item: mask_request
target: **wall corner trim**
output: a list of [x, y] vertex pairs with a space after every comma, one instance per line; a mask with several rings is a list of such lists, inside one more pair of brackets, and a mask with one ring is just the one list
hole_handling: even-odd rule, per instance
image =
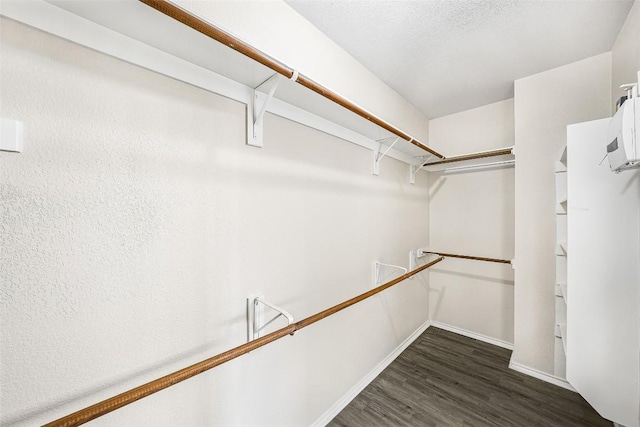
[[509, 364], [509, 368], [516, 371], [563, 388], [575, 392], [577, 392], [571, 385], [569, 382], [564, 379], [555, 376], [524, 365], [518, 363], [513, 361], [513, 355]]
[[453, 326], [436, 321], [431, 320], [431, 326], [438, 328], [461, 335], [481, 341], [490, 344], [510, 350], [513, 350], [514, 348], [513, 344], [494, 338], [490, 337]]
[[315, 427], [324, 427], [336, 416], [368, 385], [388, 366], [410, 345], [431, 326], [430, 321], [426, 321], [374, 368], [337, 401], [310, 426]]

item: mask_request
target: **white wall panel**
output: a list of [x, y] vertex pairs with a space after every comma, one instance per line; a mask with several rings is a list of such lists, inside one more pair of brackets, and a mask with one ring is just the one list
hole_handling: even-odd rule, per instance
[[617, 174], [611, 172], [607, 161], [600, 163], [606, 151], [608, 119], [568, 126], [568, 289], [567, 378], [576, 389], [602, 416], [627, 427], [638, 427], [638, 402], [640, 387], [640, 257], [640, 170], [628, 171]]

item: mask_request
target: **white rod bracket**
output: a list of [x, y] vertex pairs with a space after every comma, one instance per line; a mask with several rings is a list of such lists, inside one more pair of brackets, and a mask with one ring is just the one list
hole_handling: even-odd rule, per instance
[[382, 263], [377, 261], [375, 262], [374, 263], [374, 285], [376, 286], [380, 284], [380, 268], [383, 266], [399, 269], [403, 270], [405, 274], [408, 272], [407, 268], [400, 266], [390, 264]]
[[282, 78], [282, 75], [275, 73], [270, 77], [254, 89], [250, 105], [248, 105], [248, 112], [252, 113], [248, 118], [247, 141], [247, 145], [258, 147], [263, 147], [263, 119], [268, 105], [275, 93]]
[[393, 138], [387, 138], [376, 141], [376, 147], [373, 152], [373, 170], [372, 175], [379, 175], [380, 169], [380, 163], [382, 159], [386, 156], [393, 147], [400, 139], [400, 137], [395, 137], [394, 141], [388, 147], [382, 154], [380, 153], [382, 145], [381, 142], [389, 140]]
[[434, 155], [427, 155], [423, 156], [417, 156], [412, 159], [418, 159], [420, 160], [418, 164], [409, 164], [409, 184], [415, 184], [415, 177], [418, 171], [422, 169], [428, 161], [435, 157]]
[[[410, 251], [409, 254], [409, 270], [411, 271], [415, 269], [417, 264], [417, 251]], [[413, 276], [409, 279], [412, 279], [416, 276]]]
[[[247, 341], [252, 341], [260, 337], [260, 333], [269, 325], [279, 318], [284, 316], [287, 320], [289, 326], [294, 322], [294, 319], [290, 313], [264, 300], [262, 295], [257, 295], [247, 298]], [[268, 321], [264, 322], [264, 307], [270, 308], [278, 313]], [[294, 333], [289, 334], [294, 336]]]
[[[424, 248], [421, 248], [414, 251], [410, 251], [409, 254], [409, 271], [413, 270], [417, 267], [417, 263], [418, 259], [422, 258], [429, 255], [428, 249]], [[409, 279], [412, 279], [416, 276], [413, 276]]]
[[416, 256], [417, 258], [421, 258], [429, 255], [433, 253], [428, 251], [430, 250], [427, 248], [421, 248], [416, 251]]

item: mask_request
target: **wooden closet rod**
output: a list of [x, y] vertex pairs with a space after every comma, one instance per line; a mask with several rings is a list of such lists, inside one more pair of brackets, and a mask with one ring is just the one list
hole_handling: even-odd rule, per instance
[[[143, 3], [205, 35], [227, 46], [290, 79], [294, 76], [294, 70], [252, 46], [190, 13], [167, 0], [138, 0]], [[444, 159], [443, 155], [423, 144], [404, 132], [350, 101], [301, 74], [295, 79], [296, 82], [392, 133], [439, 158]]]
[[423, 253], [433, 254], [438, 255], [442, 258], [451, 257], [456, 258], [476, 260], [482, 261], [493, 262], [498, 263], [511, 264], [510, 260], [492, 258], [472, 256], [463, 255], [446, 253], [440, 252], [427, 251], [423, 251]]
[[428, 166], [437, 165], [456, 162], [483, 158], [511, 154], [512, 152], [512, 148], [505, 148], [501, 149], [488, 151], [470, 154], [457, 156], [449, 157], [445, 159], [433, 162], [428, 162], [423, 164], [424, 167]]
[[263, 346], [302, 329], [308, 326], [389, 288], [443, 260], [443, 256], [434, 260], [399, 277], [362, 294], [271, 333], [200, 362], [167, 375], [85, 408], [47, 424], [43, 427], [61, 427], [78, 426], [178, 383], [190, 378]]

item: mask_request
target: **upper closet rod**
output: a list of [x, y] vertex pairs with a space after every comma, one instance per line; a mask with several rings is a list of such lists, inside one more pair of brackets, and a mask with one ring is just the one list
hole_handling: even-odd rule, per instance
[[429, 166], [445, 164], [455, 162], [471, 160], [489, 157], [507, 155], [513, 153], [513, 149], [511, 146], [510, 148], [506, 148], [464, 155], [449, 157], [445, 159], [433, 162], [428, 162], [423, 164], [424, 167]]
[[172, 18], [256, 61], [289, 79], [294, 81], [383, 128], [397, 136], [430, 153], [439, 158], [444, 159], [443, 155], [423, 144], [404, 132], [355, 104], [310, 79], [259, 50], [226, 32], [201, 19], [167, 0], [138, 0], [143, 3]]
[[500, 263], [510, 264], [513, 262], [510, 260], [500, 259], [484, 257], [471, 256], [447, 253], [430, 251], [422, 251], [423, 254], [432, 254], [437, 255], [441, 257], [449, 257], [475, 260], [491, 262]]
[[178, 383], [261, 347], [288, 335], [292, 335], [297, 331], [385, 290], [422, 271], [436, 264], [445, 258], [440, 257], [378, 287], [357, 296], [269, 334], [185, 368], [127, 391], [49, 423], [43, 427], [61, 427], [78, 426]]

